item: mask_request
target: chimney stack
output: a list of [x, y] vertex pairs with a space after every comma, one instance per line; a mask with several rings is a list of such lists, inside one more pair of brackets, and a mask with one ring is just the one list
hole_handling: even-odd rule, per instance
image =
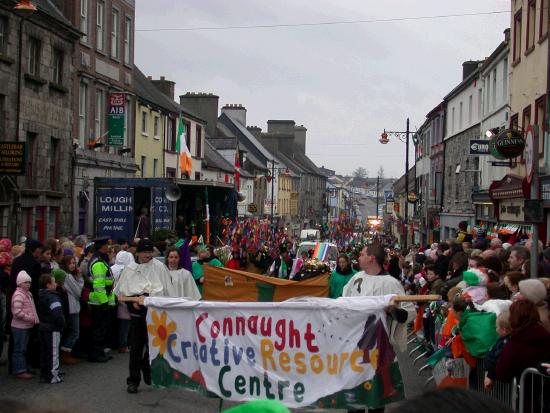
[[219, 97], [211, 93], [197, 92], [188, 92], [185, 94], [179, 96], [181, 105], [188, 109], [207, 122], [206, 129], [206, 134], [210, 137], [215, 137], [216, 135], [218, 112], [218, 105]]
[[221, 112], [229, 117], [234, 120], [240, 123], [241, 125], [246, 127], [246, 114], [247, 112], [245, 107], [240, 104], [227, 104], [222, 107]]
[[261, 138], [262, 130], [260, 127], [256, 126], [247, 126], [247, 130], [254, 136], [258, 139], [260, 139]]
[[165, 76], [161, 76], [159, 80], [152, 80], [152, 82], [161, 92], [167, 96], [172, 100], [174, 100], [175, 88], [175, 82], [168, 80], [165, 79]]
[[302, 154], [305, 154], [306, 148], [306, 135], [307, 129], [302, 125], [298, 125], [300, 126], [295, 126], [294, 131], [294, 141], [295, 145], [299, 148]]
[[478, 67], [481, 62], [479, 61], [467, 61], [462, 64], [463, 68], [463, 75], [462, 80], [464, 80], [474, 72]]

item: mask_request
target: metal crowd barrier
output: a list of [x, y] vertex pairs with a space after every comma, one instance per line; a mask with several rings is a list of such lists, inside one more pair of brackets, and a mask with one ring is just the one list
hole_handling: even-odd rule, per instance
[[533, 412], [546, 413], [550, 412], [550, 376], [542, 374], [536, 368], [529, 368], [524, 370], [520, 379], [519, 402], [519, 413]]
[[484, 388], [485, 368], [483, 359], [478, 359], [476, 366], [475, 382], [471, 384], [471, 389], [484, 394], [500, 402], [514, 410], [517, 410], [518, 392], [518, 388], [516, 378], [511, 382], [494, 381], [493, 386], [491, 390], [487, 390]]

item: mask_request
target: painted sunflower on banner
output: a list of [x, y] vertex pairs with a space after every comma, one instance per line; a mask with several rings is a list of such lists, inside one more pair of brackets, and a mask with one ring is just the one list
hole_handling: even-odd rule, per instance
[[164, 355], [167, 349], [168, 343], [168, 339], [172, 333], [176, 331], [177, 326], [175, 321], [170, 321], [167, 325], [167, 315], [166, 311], [162, 311], [160, 318], [156, 310], [152, 310], [152, 324], [148, 324], [147, 329], [150, 335], [153, 337], [152, 344], [155, 347], [159, 347], [159, 354]]

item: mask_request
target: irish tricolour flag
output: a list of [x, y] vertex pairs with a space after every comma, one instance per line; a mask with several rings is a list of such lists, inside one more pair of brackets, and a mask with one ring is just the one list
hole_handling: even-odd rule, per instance
[[186, 173], [191, 177], [192, 169], [192, 159], [190, 151], [186, 143], [186, 137], [187, 131], [184, 123], [180, 116], [179, 121], [176, 144], [176, 152], [178, 153], [180, 169], [182, 173]]

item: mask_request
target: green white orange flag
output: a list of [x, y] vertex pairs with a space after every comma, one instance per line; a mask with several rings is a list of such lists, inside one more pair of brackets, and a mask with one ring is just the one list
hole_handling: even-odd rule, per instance
[[192, 159], [190, 151], [186, 143], [186, 137], [187, 131], [184, 123], [180, 116], [179, 121], [176, 144], [176, 152], [178, 153], [180, 169], [182, 173], [186, 173], [191, 177], [192, 169]]

